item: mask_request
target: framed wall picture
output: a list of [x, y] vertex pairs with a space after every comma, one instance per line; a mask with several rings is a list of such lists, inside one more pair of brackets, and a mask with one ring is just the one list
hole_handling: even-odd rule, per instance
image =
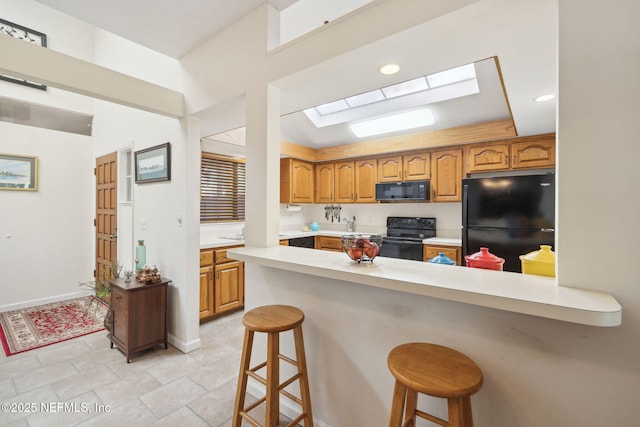
[[38, 162], [37, 157], [8, 154], [0, 154], [0, 190], [14, 190], [37, 191], [38, 181], [37, 171], [38, 167]]
[[171, 158], [170, 143], [167, 143], [138, 151], [135, 152], [135, 180], [136, 184], [163, 181], [170, 181], [171, 177]]

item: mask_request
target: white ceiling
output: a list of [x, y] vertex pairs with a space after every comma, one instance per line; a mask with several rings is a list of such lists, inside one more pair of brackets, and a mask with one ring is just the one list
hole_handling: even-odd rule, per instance
[[[520, 0], [516, 1], [484, 0], [440, 20], [435, 27], [443, 27], [442, 33], [457, 39], [462, 31], [472, 31], [465, 36], [471, 44], [460, 49], [466, 52], [450, 52], [435, 45], [426, 45], [427, 49], [439, 51], [437, 58], [422, 54], [426, 43], [423, 30], [426, 24], [385, 39], [275, 82], [281, 89], [282, 111], [288, 113], [341, 98], [493, 56], [498, 56], [508, 98], [518, 133], [522, 136], [555, 131], [555, 101], [535, 104], [533, 97], [556, 91], [556, 42], [557, 0]], [[218, 32], [261, 4], [262, 0], [134, 0], [87, 0], [79, 1], [57, 0], [37, 0], [44, 4], [172, 57], [179, 58]], [[436, 107], [442, 128], [504, 118], [505, 104], [497, 101], [501, 95], [495, 89], [481, 97], [470, 96], [458, 101], [448, 101]], [[317, 131], [299, 113], [283, 117], [282, 137], [313, 148], [354, 142], [354, 138], [343, 129]], [[244, 100], [238, 99], [226, 105], [217, 106], [197, 114], [202, 119], [203, 137], [244, 125]], [[376, 68], [391, 59], [401, 64], [401, 72], [391, 78], [378, 73]], [[278, 9], [282, 10], [299, 0], [267, 0]]]
[[[263, 0], [97, 0], [70, 1], [66, 0], [36, 0], [39, 2], [144, 46], [178, 59], [227, 26], [262, 4]], [[298, 0], [268, 0], [274, 7], [281, 11]]]

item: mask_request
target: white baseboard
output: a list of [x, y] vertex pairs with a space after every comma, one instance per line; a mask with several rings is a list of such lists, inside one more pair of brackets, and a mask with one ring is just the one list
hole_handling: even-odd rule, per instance
[[93, 294], [89, 291], [80, 291], [71, 293], [44, 298], [40, 299], [32, 300], [12, 304], [4, 305], [0, 306], [0, 312], [4, 312], [18, 310], [30, 307], [33, 307], [45, 304], [57, 302], [87, 296]]
[[[286, 397], [280, 396], [280, 413], [291, 419], [295, 419], [301, 414], [301, 410], [299, 406]], [[247, 387], [247, 393], [257, 398], [263, 397], [266, 393], [265, 386], [252, 378], [248, 378]], [[314, 416], [313, 419], [314, 426], [321, 427], [332, 427], [332, 426]], [[312, 404], [312, 413], [313, 411], [313, 403]], [[313, 401], [313, 395], [311, 400]]]
[[167, 339], [169, 343], [174, 347], [186, 354], [202, 346], [202, 342], [200, 338], [188, 342], [178, 339], [174, 334], [168, 333]]

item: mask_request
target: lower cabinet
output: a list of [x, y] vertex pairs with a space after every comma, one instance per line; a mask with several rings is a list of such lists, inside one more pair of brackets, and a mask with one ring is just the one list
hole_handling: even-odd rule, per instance
[[427, 261], [432, 258], [438, 256], [442, 252], [446, 256], [452, 260], [456, 261], [456, 265], [462, 265], [462, 252], [461, 247], [454, 246], [432, 245], [428, 245], [424, 244], [423, 247], [423, 260]]
[[134, 279], [128, 282], [121, 278], [110, 281], [111, 287], [111, 328], [110, 332], [111, 349], [115, 344], [124, 354], [128, 364], [131, 360], [132, 354], [161, 345], [167, 348], [167, 291], [169, 280], [163, 279], [161, 283], [147, 284], [138, 282]]
[[212, 249], [202, 249], [200, 255], [200, 321], [210, 319], [219, 314], [244, 307], [244, 263], [227, 257], [227, 250], [233, 247], [240, 247], [241, 245], [236, 246]]
[[325, 236], [315, 236], [315, 249], [334, 251], [342, 252], [343, 251], [341, 242], [339, 237]]

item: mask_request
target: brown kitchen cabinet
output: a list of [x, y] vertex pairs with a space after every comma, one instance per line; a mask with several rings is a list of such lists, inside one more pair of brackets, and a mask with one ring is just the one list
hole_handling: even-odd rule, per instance
[[375, 203], [375, 187], [377, 176], [377, 162], [374, 157], [373, 159], [364, 159], [348, 160], [336, 162], [318, 163], [315, 167], [315, 203]]
[[315, 249], [334, 251], [342, 252], [343, 251], [341, 242], [339, 237], [327, 236], [321, 236], [319, 235], [315, 237]]
[[111, 288], [111, 316], [110, 347], [116, 346], [125, 356], [128, 364], [131, 360], [132, 354], [161, 345], [166, 349], [168, 345], [167, 340], [167, 292], [169, 280], [163, 278], [160, 283], [152, 284], [144, 284], [133, 279], [127, 283], [124, 278], [110, 280]]
[[315, 165], [315, 203], [334, 203], [334, 179], [335, 175], [334, 170], [334, 162], [328, 163], [320, 163]]
[[511, 148], [511, 169], [540, 168], [555, 167], [555, 134], [548, 134], [525, 138], [521, 141], [512, 143]]
[[475, 173], [480, 172], [555, 167], [555, 133], [522, 137], [484, 143], [466, 145], [464, 150], [465, 162], [465, 173]]
[[312, 163], [292, 158], [282, 158], [280, 161], [280, 203], [314, 203], [314, 167]]
[[335, 192], [334, 201], [337, 203], [353, 203], [355, 200], [355, 178], [354, 161], [350, 160], [346, 161], [334, 162], [335, 184]]
[[454, 149], [431, 151], [431, 202], [458, 202], [462, 200], [462, 148], [456, 148]]
[[439, 253], [443, 253], [447, 257], [456, 262], [456, 265], [462, 265], [462, 251], [460, 246], [435, 245], [425, 244], [423, 247], [423, 260], [426, 261], [439, 255]]
[[376, 203], [376, 191], [375, 186], [377, 182], [377, 160], [373, 158], [369, 159], [355, 160], [355, 202], [360, 203]]
[[378, 172], [378, 183], [387, 182], [407, 181], [416, 180], [428, 180], [431, 174], [430, 153], [425, 151], [425, 152], [406, 153], [398, 155], [379, 157], [377, 166]]
[[200, 321], [207, 320], [218, 315], [244, 306], [244, 263], [227, 257], [227, 249], [239, 247], [243, 245], [237, 245], [223, 248], [201, 250], [200, 261]]

